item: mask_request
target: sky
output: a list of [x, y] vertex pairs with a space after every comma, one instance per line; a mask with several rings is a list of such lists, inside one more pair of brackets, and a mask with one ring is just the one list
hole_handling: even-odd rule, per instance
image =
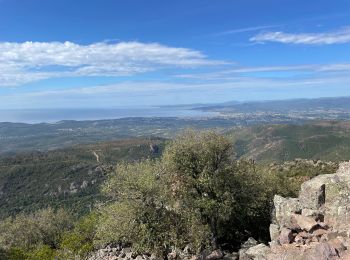
[[153, 0], [0, 0], [0, 109], [35, 108], [93, 108], [130, 107], [201, 103], [215, 103], [235, 100], [239, 101], [350, 96], [350, 0], [202, 0], [179, 0], [175, 1]]

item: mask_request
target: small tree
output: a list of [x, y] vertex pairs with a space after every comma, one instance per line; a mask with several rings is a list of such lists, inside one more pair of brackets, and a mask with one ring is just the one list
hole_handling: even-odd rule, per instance
[[201, 223], [203, 236], [201, 242], [203, 245], [210, 241], [213, 248], [218, 248], [218, 238], [223, 235], [224, 230], [221, 224], [230, 218], [235, 200], [232, 191], [234, 172], [232, 171], [233, 151], [231, 142], [226, 138], [213, 132], [207, 132], [197, 133], [193, 131], [189, 131], [172, 142], [165, 151], [163, 159], [166, 177], [173, 201], [181, 214], [188, 216], [197, 223]]
[[156, 252], [162, 255], [168, 252], [170, 245], [178, 245], [182, 241], [179, 236], [184, 235], [186, 230], [181, 230], [182, 224], [181, 217], [175, 212], [167, 207], [166, 197], [164, 193], [166, 189], [161, 177], [162, 171], [162, 166], [160, 162], [147, 160], [142, 162], [131, 164], [121, 164], [117, 167], [116, 172], [111, 175], [103, 188], [104, 192], [116, 201], [100, 209], [101, 216], [98, 224], [95, 243], [104, 245], [113, 242], [132, 242], [134, 249], [144, 252]]

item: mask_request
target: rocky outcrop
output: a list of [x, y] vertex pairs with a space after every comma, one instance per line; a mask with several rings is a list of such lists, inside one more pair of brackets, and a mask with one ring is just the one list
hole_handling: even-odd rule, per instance
[[340, 259], [350, 259], [350, 163], [343, 163], [335, 174], [323, 175], [318, 176], [302, 184], [299, 196], [298, 198], [285, 198], [276, 195], [274, 199], [274, 211], [273, 222], [270, 227], [270, 234], [271, 238], [270, 247], [270, 251], [265, 252], [264, 259], [282, 260], [313, 259], [317, 260]]

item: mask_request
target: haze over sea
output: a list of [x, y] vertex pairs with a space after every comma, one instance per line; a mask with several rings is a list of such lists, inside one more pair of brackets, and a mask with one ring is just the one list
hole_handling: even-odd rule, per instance
[[0, 110], [0, 122], [6, 122], [27, 123], [31, 124], [36, 123], [52, 123], [64, 120], [76, 120], [80, 121], [87, 120], [92, 120], [115, 119], [131, 117], [196, 117], [211, 116], [216, 113], [204, 112], [194, 110], [172, 107], [146, 107], [130, 108], [124, 107], [120, 108], [105, 109], [101, 108], [71, 109], [18, 109]]

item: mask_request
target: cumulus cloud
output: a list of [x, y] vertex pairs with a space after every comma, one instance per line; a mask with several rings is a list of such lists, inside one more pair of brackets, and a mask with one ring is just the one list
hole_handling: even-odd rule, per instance
[[250, 41], [255, 42], [274, 42], [294, 44], [319, 45], [342, 44], [346, 43], [350, 43], [350, 27], [346, 27], [339, 30], [335, 31], [320, 33], [287, 33], [278, 31], [276, 32], [268, 32], [260, 33], [254, 37], [250, 38]]
[[198, 51], [185, 48], [178, 48], [170, 47], [156, 43], [124, 42], [113, 44], [109, 44], [105, 42], [86, 45], [82, 45], [69, 42], [26, 42], [22, 43], [2, 42], [0, 45], [0, 86], [15, 86], [34, 81], [55, 77], [90, 76], [122, 76], [133, 75], [163, 68], [174, 67], [180, 67], [185, 68], [221, 64], [224, 62], [209, 60], [205, 55]]

